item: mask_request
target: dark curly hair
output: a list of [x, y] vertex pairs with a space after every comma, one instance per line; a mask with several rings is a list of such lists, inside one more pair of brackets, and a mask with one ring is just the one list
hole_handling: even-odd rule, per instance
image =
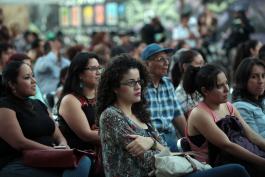
[[[105, 70], [102, 74], [99, 83], [97, 92], [96, 111], [97, 121], [97, 125], [99, 122], [99, 118], [101, 114], [106, 108], [115, 103], [116, 99], [116, 95], [114, 91], [115, 89], [120, 87], [120, 82], [125, 74], [131, 69], [138, 69], [139, 71], [141, 80], [143, 80], [143, 84], [141, 85], [142, 93], [145, 91], [149, 78], [147, 70], [145, 66], [139, 61], [133, 58], [127, 54], [122, 54], [113, 58], [111, 62], [107, 66]], [[146, 123], [150, 123], [150, 115], [146, 108], [147, 108], [146, 100], [143, 93], [141, 96], [141, 101], [133, 104], [132, 111], [141, 122]]]

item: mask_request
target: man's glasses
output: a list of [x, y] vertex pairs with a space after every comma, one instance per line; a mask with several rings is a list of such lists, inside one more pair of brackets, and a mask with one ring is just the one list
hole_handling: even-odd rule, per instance
[[144, 81], [142, 80], [136, 80], [138, 81], [133, 80], [129, 80], [129, 81], [123, 83], [119, 83], [122, 85], [126, 85], [130, 87], [135, 87], [138, 82], [139, 85], [143, 85], [144, 83]]
[[94, 72], [99, 71], [101, 73], [102, 72], [104, 68], [100, 66], [96, 67], [97, 66], [89, 66], [85, 68], [84, 69], [84, 70], [88, 70]]
[[169, 58], [167, 57], [157, 57], [159, 58], [154, 58], [153, 61], [160, 62], [168, 62], [169, 60]]

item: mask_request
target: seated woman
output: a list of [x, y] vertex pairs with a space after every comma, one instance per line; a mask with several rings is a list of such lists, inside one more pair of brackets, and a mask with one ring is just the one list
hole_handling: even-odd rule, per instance
[[237, 69], [237, 68], [239, 65], [245, 58], [250, 57], [258, 57], [258, 55], [259, 51], [262, 46], [262, 43], [258, 40], [249, 40], [247, 41], [242, 43], [238, 45], [236, 51], [234, 60], [233, 69], [234, 73]]
[[265, 105], [264, 101], [265, 93], [264, 94], [265, 86], [265, 64], [261, 60], [249, 58], [244, 60], [243, 60], [241, 64], [239, 65], [235, 74], [235, 85], [233, 93], [233, 105], [237, 108], [239, 112], [246, 122], [253, 130], [264, 138], [265, 138]]
[[176, 95], [180, 104], [185, 115], [185, 117], [188, 117], [189, 112], [191, 111], [193, 107], [197, 105], [197, 104], [201, 99], [201, 98], [198, 93], [196, 93], [191, 96], [187, 94], [186, 93], [183, 87], [183, 83], [182, 82], [183, 76], [189, 65], [191, 65], [195, 67], [201, 67], [205, 62], [203, 58], [200, 53], [194, 50], [188, 49], [181, 49], [175, 54], [177, 58], [176, 63], [175, 63], [171, 72], [172, 83], [176, 89]]
[[[8, 61], [9, 62], [16, 60], [17, 61], [22, 61], [27, 64], [31, 66], [32, 68], [32, 62], [31, 64], [32, 59], [24, 53], [13, 53], [15, 54], [11, 55]], [[43, 96], [40, 90], [40, 89], [36, 83], [36, 94], [30, 98], [37, 99], [38, 99], [44, 103], [45, 103]]]
[[95, 125], [95, 112], [94, 108], [96, 99], [95, 97], [96, 93], [96, 86], [97, 86], [101, 71], [101, 67], [98, 62], [98, 57], [95, 53], [81, 52], [76, 55], [73, 59], [70, 65], [63, 89], [62, 96], [59, 100], [58, 105], [58, 117], [59, 127], [66, 139], [68, 143], [71, 148], [75, 148], [83, 150], [96, 150], [100, 143], [98, 132], [98, 129]]
[[3, 80], [6, 91], [6, 97], [1, 98], [0, 103], [0, 176], [3, 177], [47, 177], [64, 176], [62, 177], [80, 176], [84, 177], [88, 175], [89, 170], [91, 163], [90, 159], [86, 157], [82, 159], [78, 167], [74, 169], [55, 169], [33, 168], [25, 165], [21, 159], [22, 151], [32, 149], [48, 150], [53, 148], [56, 145], [62, 145], [68, 147], [67, 142], [49, 115], [47, 108], [42, 102], [36, 99], [31, 99], [28, 97], [35, 95], [36, 89], [36, 82], [30, 66], [22, 61], [12, 61], [5, 66], [3, 73]]
[[[100, 136], [102, 147], [104, 169], [106, 177], [126, 176], [135, 177], [144, 177], [155, 168], [155, 160], [154, 155], [158, 153], [165, 148], [164, 143], [158, 132], [152, 127], [149, 114], [146, 109], [146, 100], [143, 93], [144, 92], [148, 82], [148, 72], [142, 63], [130, 57], [129, 55], [123, 54], [124, 55], [117, 56], [106, 68], [101, 77], [98, 88], [97, 99], [97, 115], [99, 117]], [[232, 164], [200, 172], [196, 172], [192, 174], [186, 175], [186, 177], [205, 177], [244, 176], [248, 176], [245, 170], [242, 166]]]
[[251, 175], [256, 177], [260, 175], [264, 176], [257, 172], [265, 165], [265, 140], [254, 132], [241, 117], [237, 110], [233, 107], [231, 103], [227, 102], [228, 92], [229, 89], [226, 76], [223, 70], [217, 66], [213, 65], [206, 65], [200, 68], [189, 67], [184, 76], [183, 85], [186, 92], [192, 94], [197, 90], [203, 97], [203, 101], [198, 104], [198, 106], [193, 109], [188, 119], [187, 128], [186, 133], [191, 146], [191, 149], [202, 154], [199, 160], [209, 162], [213, 165], [217, 165], [236, 162], [244, 165], [251, 174]]

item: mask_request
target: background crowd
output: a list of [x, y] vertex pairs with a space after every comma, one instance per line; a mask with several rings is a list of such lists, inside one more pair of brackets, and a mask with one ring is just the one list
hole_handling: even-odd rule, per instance
[[[165, 35], [166, 29], [159, 17], [153, 17], [149, 23], [144, 25], [138, 33], [131, 33], [127, 31], [117, 31], [116, 36], [107, 31], [98, 31], [93, 33], [90, 44], [74, 43], [70, 45], [65, 43], [66, 35], [59, 31], [45, 35], [28, 30], [18, 36], [12, 36], [11, 30], [4, 23], [4, 12], [0, 8], [0, 176], [51, 177], [55, 175], [72, 176], [77, 175], [82, 176], [95, 175], [93, 171], [94, 159], [85, 157], [76, 169], [38, 169], [26, 166], [21, 160], [21, 152], [30, 149], [50, 149], [58, 145], [73, 148], [96, 151], [102, 160], [102, 168], [99, 176], [147, 176], [154, 168], [154, 155], [168, 147], [173, 153], [181, 150], [177, 142], [185, 137], [189, 144], [189, 148], [199, 154], [198, 160], [209, 163], [214, 167], [213, 169], [188, 175], [186, 177], [207, 176], [263, 176], [265, 163], [265, 60], [265, 47], [262, 41], [252, 38], [255, 28], [247, 16], [247, 9], [236, 9], [232, 14], [232, 21], [227, 30], [227, 38], [221, 39], [218, 30], [218, 18], [206, 7], [200, 15], [195, 17], [192, 10], [180, 12], [180, 20], [172, 30], [171, 36]], [[222, 40], [222, 45], [217, 46], [218, 40]]]

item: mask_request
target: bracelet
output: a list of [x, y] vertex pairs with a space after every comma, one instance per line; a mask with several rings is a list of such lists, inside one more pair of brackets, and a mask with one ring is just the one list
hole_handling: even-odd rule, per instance
[[152, 146], [151, 149], [156, 150], [157, 148], [157, 141], [153, 138], [152, 137], [153, 141], [154, 141]]

